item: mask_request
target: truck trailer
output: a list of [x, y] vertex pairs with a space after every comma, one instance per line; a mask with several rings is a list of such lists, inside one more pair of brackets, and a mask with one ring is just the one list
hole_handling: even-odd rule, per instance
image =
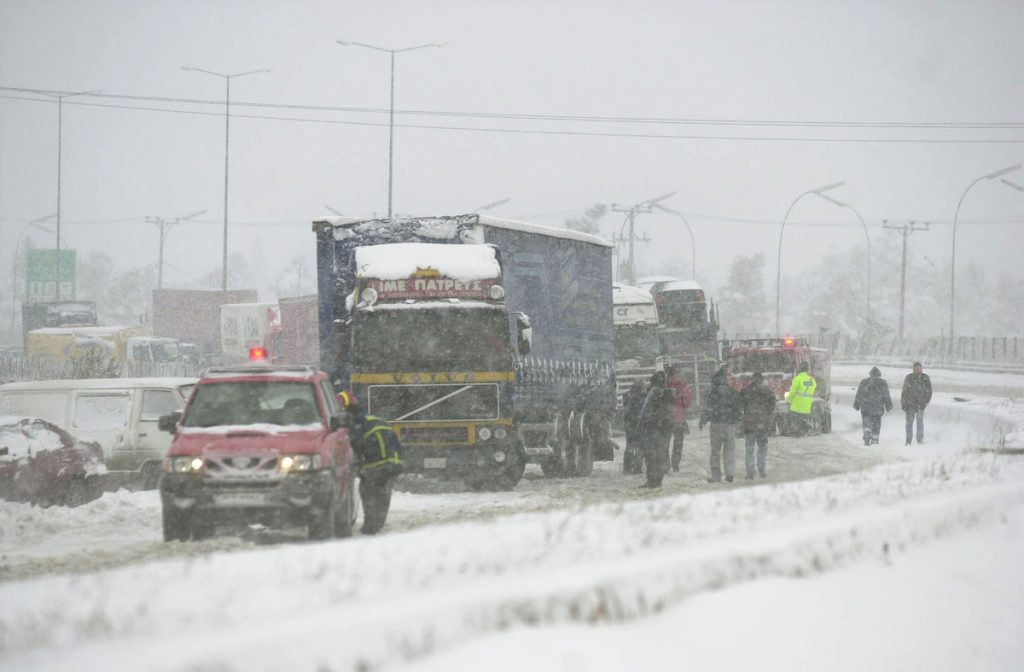
[[622, 413], [622, 397], [637, 380], [647, 381], [654, 372], [663, 368], [663, 362], [659, 332], [658, 310], [653, 296], [646, 290], [618, 283], [613, 283], [613, 322], [615, 330], [615, 358], [617, 417]]
[[367, 412], [387, 419], [401, 436], [407, 470], [463, 479], [471, 488], [509, 489], [521, 479], [527, 462], [539, 463], [546, 475], [589, 476], [595, 459], [613, 459], [610, 425], [615, 406], [611, 243], [588, 234], [471, 214], [451, 216], [383, 219], [330, 218], [316, 221], [321, 366], [340, 387], [352, 390]]

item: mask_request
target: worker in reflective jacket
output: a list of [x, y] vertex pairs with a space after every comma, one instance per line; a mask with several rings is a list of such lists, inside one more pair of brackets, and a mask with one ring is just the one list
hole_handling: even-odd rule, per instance
[[337, 395], [342, 406], [345, 410], [349, 439], [360, 475], [359, 491], [363, 506], [364, 520], [361, 530], [362, 534], [375, 534], [383, 528], [388, 514], [395, 479], [404, 469], [401, 457], [401, 444], [395, 431], [382, 419], [365, 414], [352, 394], [346, 390]]
[[791, 387], [786, 396], [789, 405], [791, 425], [799, 437], [804, 434], [810, 429], [809, 417], [812, 411], [814, 397], [817, 385], [816, 381], [809, 373], [809, 366], [807, 362], [802, 362], [799, 366], [799, 371], [792, 381]]

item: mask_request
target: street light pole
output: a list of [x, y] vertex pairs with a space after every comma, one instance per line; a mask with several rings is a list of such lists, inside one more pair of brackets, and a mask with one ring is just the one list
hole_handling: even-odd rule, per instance
[[950, 306], [949, 338], [950, 348], [952, 348], [955, 324], [955, 285], [956, 237], [958, 217], [963, 202], [967, 194], [975, 185], [984, 180], [994, 180], [1021, 168], [1021, 164], [1014, 165], [982, 176], [970, 183], [961, 195], [954, 215], [951, 256], [951, 283]]
[[19, 250], [24, 236], [30, 227], [38, 229], [51, 234], [55, 232], [39, 225], [42, 223], [56, 217], [56, 214], [52, 214], [45, 217], [30, 221], [23, 228], [17, 239], [13, 252], [12, 266], [11, 317], [11, 331], [15, 326], [17, 287], [17, 263]]
[[796, 197], [787, 210], [781, 225], [780, 230], [778, 248], [777, 265], [776, 299], [775, 322], [775, 327], [776, 335], [781, 334], [780, 320], [781, 276], [781, 254], [785, 225], [792, 210], [799, 201], [807, 195], [816, 194], [820, 196], [823, 192], [831, 190], [842, 186], [846, 182], [838, 182], [814, 189], [806, 191]]
[[390, 54], [390, 95], [389, 118], [389, 143], [388, 166], [388, 205], [387, 216], [392, 218], [393, 206], [393, 158], [394, 136], [394, 111], [395, 89], [395, 55], [401, 53], [429, 47], [443, 47], [444, 43], [430, 43], [398, 49], [389, 49], [359, 42], [336, 40], [339, 45], [346, 46], [357, 46]]
[[61, 207], [62, 175], [62, 105], [64, 98], [82, 95], [86, 95], [98, 92], [94, 90], [65, 93], [36, 92], [42, 95], [57, 99], [58, 106], [57, 177], [56, 235], [55, 280], [55, 300], [60, 301], [60, 263], [61, 241]]
[[[629, 227], [629, 234], [627, 240], [629, 244], [629, 254], [628, 267], [629, 275], [628, 279], [631, 286], [636, 284], [635, 252], [634, 245], [637, 240], [634, 227], [636, 214], [649, 214], [659, 202], [673, 196], [678, 192], [671, 192], [658, 197], [647, 200], [625, 208], [621, 208], [615, 203], [611, 203], [611, 211], [626, 213]], [[623, 238], [620, 230], [620, 236], [616, 243], [621, 242]], [[648, 242], [646, 236], [643, 241]]]
[[848, 209], [853, 212], [860, 222], [864, 232], [866, 243], [866, 303], [865, 326], [870, 325], [871, 315], [871, 248], [869, 232], [865, 221], [858, 211], [852, 206], [828, 195], [823, 193], [817, 193], [818, 196], [840, 207]]
[[158, 289], [162, 289], [162, 272], [164, 252], [164, 245], [166, 237], [172, 227], [183, 221], [193, 218], [205, 213], [206, 211], [202, 210], [183, 217], [171, 219], [167, 219], [159, 217], [146, 217], [146, 222], [156, 224], [159, 229], [158, 277]]
[[224, 79], [226, 87], [225, 104], [225, 137], [224, 202], [222, 265], [222, 291], [227, 292], [228, 222], [229, 198], [229, 146], [230, 124], [230, 89], [231, 79], [261, 73], [269, 73], [271, 69], [262, 69], [230, 74], [221, 73], [195, 67], [181, 66], [184, 71], [199, 72]]
[[695, 241], [691, 226], [690, 225], [684, 215], [680, 212], [671, 208], [656, 203], [652, 206], [677, 217], [683, 221], [688, 231], [691, 242], [691, 278], [696, 280], [695, 259]]

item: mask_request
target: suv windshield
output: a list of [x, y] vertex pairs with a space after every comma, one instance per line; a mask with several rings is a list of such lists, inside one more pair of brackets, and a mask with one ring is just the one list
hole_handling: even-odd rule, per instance
[[313, 384], [302, 382], [248, 381], [244, 382], [212, 382], [197, 386], [191, 403], [182, 423], [184, 427], [210, 427], [224, 425], [272, 424], [277, 425], [307, 425], [321, 422]]

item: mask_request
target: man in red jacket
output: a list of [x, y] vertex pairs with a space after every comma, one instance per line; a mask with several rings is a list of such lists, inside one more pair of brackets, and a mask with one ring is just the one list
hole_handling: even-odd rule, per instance
[[681, 373], [679, 364], [672, 364], [669, 369], [668, 386], [674, 393], [674, 397], [672, 409], [672, 437], [671, 464], [673, 471], [679, 471], [682, 454], [684, 436], [688, 431], [686, 420], [686, 413], [692, 402], [692, 392]]

